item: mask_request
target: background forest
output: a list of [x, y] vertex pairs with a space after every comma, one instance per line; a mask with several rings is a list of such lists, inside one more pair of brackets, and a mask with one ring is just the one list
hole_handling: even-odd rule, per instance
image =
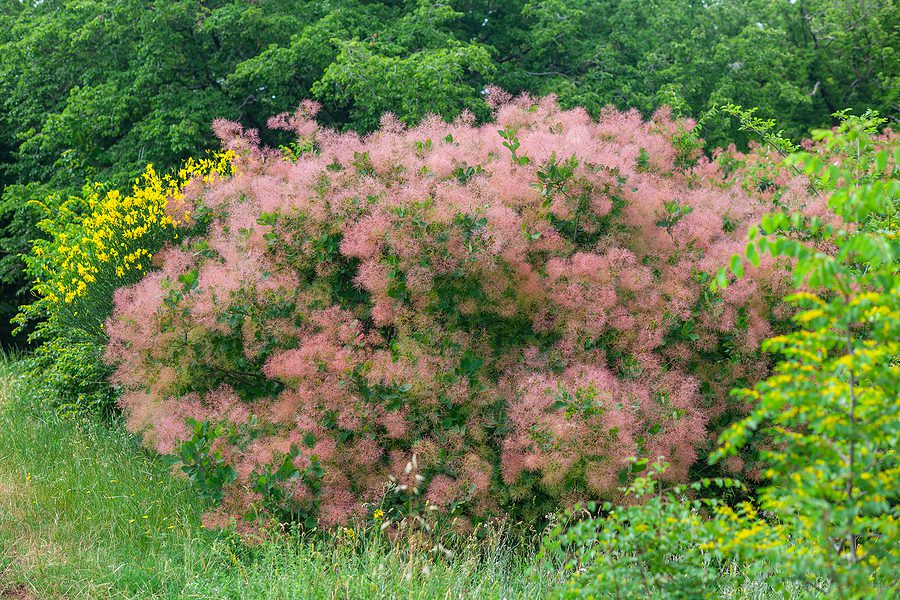
[[[776, 119], [787, 136], [797, 139], [832, 123], [836, 110], [872, 108], [889, 117], [898, 113], [900, 17], [893, 0], [749, 0], [702, 2], [690, 0], [402, 1], [315, 0], [205, 1], [1, 1], [0, 8], [0, 193], [0, 329], [2, 343], [12, 343], [9, 320], [24, 302], [27, 283], [20, 254], [27, 253], [40, 213], [28, 200], [76, 193], [87, 180], [127, 184], [151, 162], [163, 171], [216, 142], [209, 123], [223, 117], [263, 131], [264, 141], [276, 145], [290, 138], [264, 131], [267, 117], [292, 109], [305, 97], [321, 101], [320, 123], [363, 132], [375, 129], [382, 114], [391, 111], [405, 123], [415, 123], [430, 112], [451, 119], [467, 108], [482, 120], [490, 115], [482, 90], [490, 82], [512, 93], [557, 94], [562, 107], [584, 106], [594, 116], [606, 105], [638, 109], [647, 115], [677, 94], [685, 115], [696, 116], [725, 103], [759, 107], [759, 115]], [[749, 138], [732, 120], [718, 118], [706, 124], [703, 136], [708, 149], [735, 143], [743, 147]]]

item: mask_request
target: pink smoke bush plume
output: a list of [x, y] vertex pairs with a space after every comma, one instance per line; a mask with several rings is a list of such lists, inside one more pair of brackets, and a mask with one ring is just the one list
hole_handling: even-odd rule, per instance
[[[155, 257], [158, 269], [133, 286], [116, 292], [107, 357], [124, 392], [121, 403], [130, 429], [161, 453], [173, 453], [191, 434], [186, 418], [222, 425], [214, 449], [237, 474], [210, 523], [244, 519], [260, 507], [311, 516], [327, 527], [363, 515], [382, 499], [388, 478], [401, 482], [410, 457], [416, 454], [424, 500], [443, 510], [454, 507], [472, 518], [529, 514], [580, 500], [618, 498], [620, 486], [633, 474], [628, 459], [665, 457], [672, 465], [666, 476], [680, 481], [714, 437], [709, 424], [741, 409], [727, 395], [733, 385], [766, 375], [767, 364], [757, 351], [787, 286], [780, 267], [767, 262], [721, 294], [709, 291], [710, 278], [743, 244], [747, 228], [772, 207], [772, 196], [738, 183], [744, 171], [724, 173], [720, 161], [701, 158], [693, 168], [676, 168], [672, 118], [663, 110], [645, 122], [637, 112], [606, 111], [595, 121], [583, 110], [561, 110], [553, 98], [510, 97], [494, 89], [490, 97], [496, 122], [475, 126], [470, 115], [450, 124], [433, 117], [410, 129], [386, 116], [382, 129], [364, 137], [321, 128], [313, 120], [318, 106], [310, 102], [268, 124], [298, 134], [312, 150], [289, 156], [260, 147], [258, 133], [224, 121], [215, 124], [224, 146], [239, 152], [237, 175], [208, 186], [193, 201], [200, 226]], [[819, 210], [803, 185], [783, 186], [780, 201]], [[300, 477], [260, 479], [292, 463]], [[512, 153], [498, 129], [519, 141]]]

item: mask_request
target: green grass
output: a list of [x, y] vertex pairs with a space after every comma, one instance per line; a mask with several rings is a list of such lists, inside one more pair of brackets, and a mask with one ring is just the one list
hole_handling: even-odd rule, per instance
[[534, 557], [530, 551], [512, 548], [501, 540], [461, 547], [449, 559], [386, 541], [376, 532], [368, 532], [352, 543], [344, 539], [303, 539], [289, 535], [248, 548], [232, 535], [207, 531], [199, 523], [204, 507], [186, 481], [171, 474], [170, 467], [141, 448], [136, 439], [119, 426], [74, 422], [41, 413], [28, 405], [28, 381], [17, 362], [7, 362], [0, 366], [0, 598], [526, 598], [547, 596], [550, 580], [533, 577]]

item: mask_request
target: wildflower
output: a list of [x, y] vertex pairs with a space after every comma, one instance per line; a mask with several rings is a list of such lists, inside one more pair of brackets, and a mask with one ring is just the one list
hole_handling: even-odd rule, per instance
[[[175, 229], [188, 221], [177, 221], [166, 214], [170, 202], [195, 178], [205, 178], [208, 183], [212, 182], [211, 174], [228, 175], [234, 154], [226, 152], [198, 161], [189, 160], [186, 167], [179, 172], [179, 177], [160, 176], [150, 164], [135, 184], [129, 196], [116, 189], [106, 191], [101, 199], [99, 184], [85, 186], [82, 197], [71, 198], [64, 206], [63, 215], [77, 215], [73, 221], [62, 221], [63, 231], [59, 231], [60, 225], [49, 220], [43, 222], [41, 226], [53, 236], [51, 240], [39, 240], [34, 247], [31, 264], [48, 277], [37, 276], [36, 290], [51, 307], [61, 303], [74, 305], [90, 294], [96, 282], [105, 284], [112, 278], [124, 278], [130, 273], [141, 273], [148, 267], [153, 249], [174, 234]], [[37, 264], [36, 259], [46, 259], [46, 263]], [[88, 210], [75, 208], [80, 204]]]

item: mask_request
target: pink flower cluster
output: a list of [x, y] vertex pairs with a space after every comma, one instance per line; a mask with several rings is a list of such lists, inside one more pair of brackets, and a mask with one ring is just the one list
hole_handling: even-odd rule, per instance
[[728, 390], [737, 380], [758, 378], [767, 367], [756, 351], [786, 284], [778, 266], [766, 263], [720, 295], [709, 292], [709, 276], [743, 248], [744, 233], [769, 207], [768, 198], [727, 182], [716, 163], [704, 160], [688, 173], [675, 167], [671, 117], [663, 111], [646, 123], [637, 112], [606, 111], [595, 122], [582, 110], [561, 111], [553, 98], [510, 97], [494, 90], [495, 123], [477, 126], [469, 114], [450, 124], [433, 117], [408, 130], [387, 115], [380, 130], [366, 137], [319, 128], [313, 103], [271, 120], [269, 126], [296, 131], [313, 150], [291, 157], [259, 147], [258, 134], [218, 121], [224, 145], [241, 154], [236, 176], [203, 190], [191, 212], [209, 215], [209, 225], [156, 256], [157, 269], [136, 285], [116, 292], [107, 357], [126, 392], [121, 401], [129, 426], [160, 452], [171, 454], [190, 433], [185, 418], [223, 423], [230, 429], [215, 447], [239, 475], [227, 491], [225, 506], [247, 509], [249, 483], [288, 455], [301, 472], [314, 462], [322, 466], [316, 486], [303, 478], [282, 482], [286, 506], [306, 507], [326, 526], [362, 515], [381, 499], [389, 477], [401, 482], [415, 454], [426, 500], [440, 508], [459, 506], [473, 517], [515, 513], [543, 498], [552, 505], [591, 498], [614, 498], [629, 475], [629, 457], [665, 457], [673, 466], [666, 476], [681, 480], [711, 437], [706, 425], [729, 409]]

